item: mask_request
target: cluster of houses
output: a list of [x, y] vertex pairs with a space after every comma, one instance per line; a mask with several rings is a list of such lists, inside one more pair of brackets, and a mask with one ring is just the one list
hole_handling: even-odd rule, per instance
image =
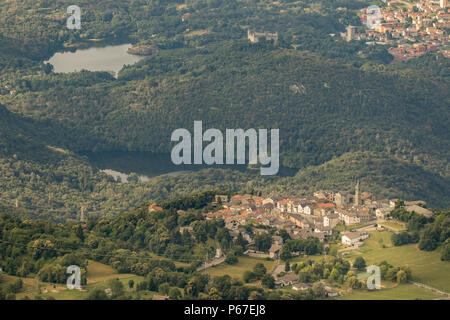
[[[360, 192], [360, 186], [358, 181], [354, 193], [343, 191], [338, 192], [322, 190], [315, 192], [312, 196], [302, 197], [280, 197], [272, 195], [265, 197], [248, 194], [231, 196], [223, 195], [216, 195], [212, 204], [217, 209], [203, 214], [206, 219], [223, 219], [226, 227], [234, 240], [241, 236], [248, 244], [244, 254], [256, 257], [278, 259], [284, 242], [282, 237], [278, 235], [271, 235], [272, 243], [268, 252], [259, 252], [254, 249], [254, 235], [259, 234], [268, 234], [270, 228], [286, 231], [292, 239], [303, 239], [309, 237], [314, 237], [325, 240], [336, 232], [338, 225], [354, 226], [352, 231], [341, 233], [341, 241], [343, 245], [350, 247], [356, 247], [369, 237], [368, 229], [388, 219], [391, 212], [399, 199], [378, 199], [372, 194], [368, 192]], [[310, 284], [300, 283], [297, 275], [291, 272], [285, 273], [276, 268], [284, 266], [280, 263], [272, 272], [275, 279], [275, 285], [279, 287], [291, 286], [294, 291], [304, 291], [311, 288]], [[425, 201], [404, 201], [404, 209], [408, 211], [431, 217], [433, 212], [425, 208]], [[200, 271], [226, 261], [223, 254], [219, 248], [213, 261], [198, 269]], [[330, 287], [325, 286], [326, 296], [334, 297], [340, 294]], [[148, 212], [163, 211], [161, 207], [152, 204], [148, 208]], [[191, 226], [180, 227], [180, 233], [193, 231]], [[295, 252], [291, 255], [300, 255], [300, 252]], [[179, 209], [180, 214], [185, 212]]]
[[[348, 40], [365, 40], [369, 44], [375, 43], [389, 45], [389, 52], [395, 57], [395, 61], [404, 60], [413, 57], [420, 56], [430, 51], [439, 51], [446, 58], [450, 57], [450, 49], [449, 51], [450, 37], [446, 32], [450, 27], [450, 9], [446, 0], [432, 0], [420, 1], [413, 6], [401, 8], [395, 8], [390, 5], [399, 2], [394, 0], [387, 3], [386, 7], [380, 9], [380, 23], [373, 24], [372, 28], [366, 29], [364, 33], [358, 33], [354, 32], [354, 27], [350, 26], [342, 36]], [[365, 8], [361, 10], [361, 21], [365, 24], [371, 17], [373, 12]]]
[[[234, 240], [241, 236], [247, 242], [250, 248], [254, 243], [254, 235], [258, 234], [267, 233], [269, 228], [286, 231], [292, 239], [304, 239], [312, 236], [323, 241], [335, 234], [337, 225], [352, 226], [356, 227], [360, 226], [375, 225], [380, 222], [387, 220], [398, 199], [378, 199], [372, 194], [368, 192], [360, 192], [359, 182], [357, 182], [354, 193], [343, 191], [336, 192], [323, 190], [315, 192], [312, 196], [302, 197], [280, 197], [272, 195], [264, 197], [249, 194], [232, 196], [222, 195], [216, 195], [213, 204], [218, 210], [203, 213], [206, 219], [223, 219], [226, 227]], [[272, 245], [268, 252], [259, 252], [249, 249], [246, 254], [263, 258], [268, 257], [277, 259], [283, 244], [283, 239], [278, 236], [273, 236]], [[425, 207], [427, 203], [420, 201], [405, 201], [404, 209], [409, 212], [415, 212], [428, 218], [432, 217], [433, 212]], [[341, 240], [344, 245], [354, 246], [369, 236], [364, 232], [343, 233]], [[153, 204], [148, 207], [148, 212], [163, 211], [161, 207]], [[181, 235], [186, 231], [192, 232], [192, 226], [184, 226], [179, 229]], [[180, 209], [179, 214], [184, 213]]]
[[[247, 229], [252, 228], [253, 234], [267, 232], [267, 227], [273, 227], [279, 230], [285, 230], [292, 239], [303, 239], [309, 237], [316, 237], [322, 241], [333, 235], [338, 224], [349, 226], [376, 224], [389, 218], [390, 212], [394, 209], [397, 199], [378, 199], [372, 194], [368, 192], [360, 192], [358, 182], [353, 193], [342, 191], [337, 192], [321, 190], [308, 197], [284, 197], [272, 196], [264, 197], [248, 194], [229, 197], [225, 195], [216, 195], [216, 200], [214, 204], [219, 205], [221, 209], [203, 214], [208, 219], [220, 218], [224, 220], [226, 227], [234, 239], [240, 234], [251, 246], [254, 242]], [[421, 201], [405, 201], [405, 210], [422, 214], [428, 217], [434, 213], [424, 207], [425, 202]], [[343, 244], [353, 245], [369, 236], [363, 233], [359, 234], [349, 234], [341, 239]], [[268, 253], [269, 257], [276, 258], [282, 246], [282, 239], [274, 239], [272, 247]], [[262, 254], [248, 250], [249, 255]]]
[[[294, 273], [289, 273], [277, 278], [275, 282], [276, 286], [280, 287], [284, 287], [291, 286], [294, 291], [305, 291], [311, 288], [311, 284], [303, 283], [299, 282], [298, 277], [298, 275]], [[325, 293], [327, 297], [335, 297], [339, 295], [339, 293], [332, 288], [328, 286], [324, 286]]]

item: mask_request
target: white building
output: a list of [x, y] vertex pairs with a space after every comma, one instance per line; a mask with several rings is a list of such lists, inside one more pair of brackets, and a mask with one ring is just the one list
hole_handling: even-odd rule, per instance
[[375, 212], [377, 219], [381, 220], [385, 220], [389, 215], [392, 210], [392, 208], [390, 207], [383, 207], [381, 208], [377, 208]]
[[338, 214], [333, 214], [335, 213], [323, 216], [323, 224], [324, 226], [334, 228], [339, 222], [340, 221], [339, 216]]
[[343, 244], [350, 246], [356, 245], [357, 244], [363, 240], [368, 238], [370, 236], [366, 233], [352, 232], [353, 233], [348, 233], [342, 236], [341, 240]]

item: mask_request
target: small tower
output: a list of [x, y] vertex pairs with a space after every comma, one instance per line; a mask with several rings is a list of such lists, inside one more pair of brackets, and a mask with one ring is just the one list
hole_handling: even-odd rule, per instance
[[355, 28], [357, 27], [353, 26], [349, 25], [348, 27], [347, 25], [346, 32], [346, 41], [349, 42], [353, 40], [355, 35]]
[[86, 222], [85, 211], [86, 208], [85, 207], [81, 207], [80, 222]]
[[355, 206], [359, 206], [360, 204], [360, 195], [359, 180], [358, 180], [355, 187], [355, 195], [354, 200]]

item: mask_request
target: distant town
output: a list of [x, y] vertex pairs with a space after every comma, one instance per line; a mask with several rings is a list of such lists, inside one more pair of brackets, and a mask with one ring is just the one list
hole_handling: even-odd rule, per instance
[[[434, 0], [421, 1], [414, 4], [404, 1], [395, 0], [386, 2], [386, 7], [380, 9], [381, 22], [372, 28], [362, 30], [359, 33], [354, 26], [348, 26], [346, 32], [340, 35], [348, 41], [355, 40], [364, 40], [368, 44], [380, 44], [389, 46], [388, 52], [394, 56], [394, 62], [400, 61], [413, 57], [417, 57], [432, 51], [439, 52], [446, 58], [450, 57], [448, 28], [449, 30], [450, 26], [448, 0]], [[361, 23], [366, 24], [370, 15], [366, 8], [361, 10]]]

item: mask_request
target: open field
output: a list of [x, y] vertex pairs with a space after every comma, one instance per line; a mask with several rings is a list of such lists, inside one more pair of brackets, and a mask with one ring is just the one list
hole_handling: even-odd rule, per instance
[[357, 256], [363, 256], [366, 260], [368, 265], [372, 264], [376, 264], [384, 260], [395, 266], [407, 266], [411, 268], [414, 281], [420, 282], [450, 293], [450, 263], [439, 260], [441, 253], [439, 248], [432, 252], [418, 250], [416, 243], [397, 247], [393, 246], [390, 240], [391, 232], [385, 231], [382, 232], [374, 231], [370, 233], [370, 238], [365, 240], [364, 244], [359, 250], [351, 252], [346, 258], [353, 260]]
[[143, 277], [130, 274], [127, 274], [127, 277], [120, 277], [124, 274], [115, 274], [111, 275], [105, 275], [105, 280], [101, 281], [97, 281], [96, 283], [90, 284], [87, 285], [86, 290], [82, 291], [76, 290], [68, 290], [64, 285], [58, 292], [54, 292], [50, 291], [43, 296], [50, 296], [58, 300], [79, 300], [86, 299], [91, 291], [96, 288], [105, 289], [108, 287], [107, 282], [108, 280], [118, 278], [123, 284], [125, 291], [129, 291], [128, 282], [129, 280], [133, 280], [136, 284], [144, 279]]
[[134, 280], [135, 284], [143, 280], [143, 277], [132, 274], [121, 274], [117, 273], [114, 269], [106, 265], [95, 261], [89, 260], [87, 268], [87, 291], [69, 290], [64, 286], [57, 291], [59, 292], [53, 292], [50, 290], [46, 295], [54, 298], [58, 300], [75, 300], [84, 299], [88, 296], [88, 292], [95, 288], [107, 289], [107, 281], [113, 279], [119, 279], [123, 283], [125, 290], [128, 290], [128, 280]]
[[403, 231], [407, 229], [405, 223], [398, 221], [389, 221], [381, 223], [382, 226], [387, 226], [385, 227], [391, 228], [398, 231]]
[[[38, 281], [34, 278], [21, 278], [23, 282], [23, 289], [16, 295], [16, 299], [22, 299], [26, 297], [32, 298], [38, 294], [38, 288], [39, 286], [40, 295], [45, 298], [51, 297], [57, 300], [79, 300], [86, 299], [90, 291], [95, 288], [107, 289], [107, 281], [113, 279], [119, 279], [123, 284], [126, 291], [129, 290], [128, 284], [129, 280], [134, 280], [135, 285], [140, 282], [145, 278], [143, 277], [132, 274], [118, 274], [113, 268], [98, 262], [89, 260], [87, 268], [87, 285], [86, 290], [68, 290], [66, 284], [55, 284]], [[5, 287], [10, 283], [19, 278], [19, 277], [7, 275], [4, 274], [0, 287]], [[144, 293], [142, 297], [146, 297]]]
[[[34, 278], [21, 278], [23, 283], [23, 287], [19, 293], [15, 294], [17, 300], [23, 299], [27, 297], [32, 299], [35, 296], [40, 292], [41, 296], [46, 297], [52, 297], [56, 299], [65, 300], [65, 299], [76, 300], [83, 299], [83, 297], [88, 296], [86, 292], [75, 290], [68, 290], [66, 285], [49, 283], [38, 281]], [[15, 280], [20, 278], [19, 277], [7, 275], [3, 275], [3, 281], [0, 287], [4, 287]]]
[[87, 284], [89, 285], [94, 283], [106, 281], [112, 279], [117, 278], [121, 279], [128, 278], [136, 276], [132, 274], [119, 274], [111, 267], [95, 261], [89, 260], [87, 268]]
[[174, 263], [176, 267], [189, 267], [190, 265], [191, 264], [183, 262], [177, 261], [175, 261], [169, 258], [160, 256], [151, 252], [148, 252], [147, 255], [155, 259], [162, 260], [170, 261]]
[[406, 300], [417, 299], [430, 300], [445, 297], [432, 291], [418, 287], [412, 284], [401, 284], [393, 287], [379, 290], [370, 291], [366, 289], [364, 290], [354, 290], [352, 294], [348, 294], [344, 296], [340, 297], [340, 299], [345, 300]]
[[364, 241], [364, 246], [360, 247], [359, 251], [363, 252], [367, 250], [367, 248], [376, 249], [384, 249], [384, 246], [388, 248], [393, 247], [392, 241], [391, 240], [392, 232], [390, 231], [372, 231], [374, 232], [370, 232], [370, 237]]
[[354, 230], [374, 224], [374, 222], [362, 222], [364, 223], [359, 223], [350, 225], [338, 224], [335, 228], [335, 230], [340, 231], [347, 231]]
[[[34, 294], [37, 290], [36, 280], [33, 278], [21, 278], [23, 283], [23, 286], [21, 290], [22, 291], [15, 295], [17, 299], [21, 299], [25, 297], [26, 296], [30, 296]], [[17, 279], [19, 279], [19, 277], [3, 274], [2, 277], [2, 281], [0, 285], [0, 288], [4, 288], [9, 284], [13, 282]]]
[[243, 273], [248, 270], [253, 270], [254, 266], [258, 263], [263, 263], [267, 269], [267, 272], [270, 273], [275, 266], [277, 261], [269, 261], [259, 258], [243, 256], [238, 257], [239, 261], [236, 265], [229, 265], [225, 263], [215, 267], [207, 269], [206, 271], [202, 271], [208, 273], [211, 277], [218, 276], [229, 275], [232, 277], [236, 277], [243, 280]]
[[[341, 296], [331, 299], [344, 300], [411, 300], [420, 299], [424, 300], [445, 299], [446, 297], [430, 290], [418, 287], [412, 284], [399, 284], [388, 281], [382, 281], [382, 290], [375, 290], [371, 291], [367, 289], [353, 290], [353, 293], [346, 293], [346, 287], [331, 285], [334, 289], [341, 293]], [[280, 289], [287, 292], [295, 293], [291, 286]]]

